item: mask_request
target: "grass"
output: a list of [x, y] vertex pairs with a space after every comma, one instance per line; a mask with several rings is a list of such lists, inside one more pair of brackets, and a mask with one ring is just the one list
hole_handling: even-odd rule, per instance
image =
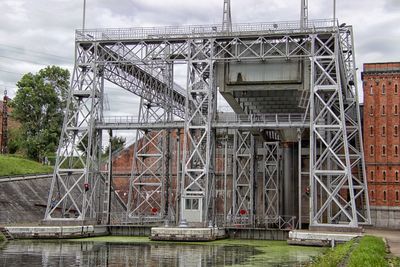
[[0, 156], [0, 176], [8, 176], [19, 175], [30, 174], [47, 173], [51, 173], [53, 170], [53, 168], [49, 166], [45, 166], [40, 163], [31, 160], [25, 159], [19, 157], [7, 156]]
[[6, 239], [2, 233], [0, 233], [0, 243], [4, 242], [5, 240], [6, 242]]
[[359, 239], [353, 240], [329, 250], [323, 255], [317, 258], [315, 262], [310, 266], [317, 267], [334, 267], [338, 266], [355, 267], [377, 267], [396, 266], [400, 266], [400, 258], [389, 258], [386, 249], [385, 244], [382, 238], [367, 235]]
[[355, 242], [356, 241], [352, 240], [344, 244], [341, 244], [337, 246], [333, 249], [329, 249], [326, 253], [316, 259], [316, 261], [310, 266], [315, 267], [335, 267], [340, 265], [351, 251], [351, 250], [355, 244]]
[[348, 264], [349, 267], [368, 266], [380, 267], [389, 266], [386, 258], [386, 250], [384, 241], [380, 238], [372, 236], [364, 236], [360, 241], [356, 248], [350, 256]]

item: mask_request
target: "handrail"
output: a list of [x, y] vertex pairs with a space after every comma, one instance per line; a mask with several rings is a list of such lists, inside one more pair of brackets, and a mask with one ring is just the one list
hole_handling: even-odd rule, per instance
[[[228, 113], [218, 113], [213, 123], [218, 124], [235, 123], [239, 123], [255, 125], [277, 124], [297, 124], [305, 124], [309, 122], [309, 118], [302, 113], [291, 113], [269, 114], [238, 114], [232, 112]], [[104, 118], [100, 125], [125, 125], [123, 124], [140, 125], [155, 124], [159, 125], [182, 124], [184, 121], [158, 121], [155, 119], [151, 119], [146, 122], [139, 122], [137, 116], [109, 116]]]
[[315, 31], [316, 29], [331, 30], [335, 30], [335, 20], [331, 19], [320, 19], [318, 20], [309, 20], [306, 25], [302, 26], [299, 21], [264, 22], [258, 23], [248, 23], [232, 24], [232, 32], [227, 32], [223, 29], [221, 24], [205, 25], [172, 26], [160, 27], [143, 27], [121, 28], [94, 29], [76, 30], [76, 41], [82, 41], [111, 40], [130, 40], [153, 39], [189, 37], [220, 36], [237, 36], [246, 35], [263, 32], [272, 33], [284, 33], [289, 31], [294, 33], [301, 32]]

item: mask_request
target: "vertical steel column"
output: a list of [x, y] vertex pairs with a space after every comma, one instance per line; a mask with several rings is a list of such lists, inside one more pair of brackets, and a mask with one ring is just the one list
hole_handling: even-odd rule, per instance
[[280, 192], [279, 187], [280, 182], [279, 167], [279, 158], [281, 153], [279, 147], [279, 142], [264, 142], [263, 167], [264, 188], [263, 193], [263, 204], [264, 221], [267, 226], [273, 224], [277, 224], [279, 219], [279, 209], [280, 205], [279, 200], [279, 196]]
[[300, 129], [297, 130], [298, 144], [298, 225], [299, 229], [302, 229], [302, 133]]
[[[310, 216], [310, 226], [327, 225], [331, 226], [354, 227], [358, 225], [357, 214], [354, 196], [353, 179], [351, 172], [351, 165], [343, 96], [344, 90], [340, 74], [345, 71], [340, 56], [339, 33], [334, 33], [328, 36], [318, 35], [312, 35], [311, 80], [310, 111], [310, 183], [311, 187]], [[328, 211], [332, 209], [334, 222], [327, 222]], [[330, 184], [328, 180], [332, 180]]]
[[308, 22], [308, 0], [301, 0], [301, 10], [300, 21], [300, 25], [301, 29], [307, 28]]
[[181, 136], [181, 130], [177, 128], [176, 147], [176, 181], [175, 202], [175, 215], [176, 213], [175, 223], [178, 224], [182, 213], [179, 207], [183, 207], [182, 203], [180, 203], [181, 197], [181, 185], [182, 179], [181, 181], [182, 166], [181, 161], [182, 163], [181, 154], [181, 139], [180, 134]]
[[211, 122], [215, 112], [215, 99], [216, 95], [215, 76], [215, 69], [213, 60], [214, 40], [206, 39], [201, 40], [188, 40], [189, 47], [188, 56], [187, 87], [187, 91], [184, 134], [184, 145], [183, 156], [184, 162], [182, 180], [182, 195], [181, 204], [182, 206], [193, 201], [199, 201], [199, 211], [196, 207], [183, 208], [182, 218], [190, 222], [202, 223], [205, 226], [212, 217], [213, 212], [208, 211], [213, 205], [214, 200], [212, 197], [215, 191], [214, 184], [213, 154], [215, 138], [213, 137], [214, 133], [211, 128]]
[[371, 224], [371, 219], [367, 183], [367, 179], [365, 166], [361, 119], [360, 113], [358, 92], [356, 71], [354, 45], [353, 30], [351, 26], [347, 26], [345, 27], [339, 28], [340, 44], [341, 47], [340, 60], [344, 66], [345, 72], [343, 72], [341, 78], [344, 82], [345, 97], [344, 101], [346, 126], [348, 134], [348, 140], [351, 163], [351, 172], [353, 176], [353, 188], [358, 221], [359, 224]]
[[254, 209], [254, 194], [253, 192], [255, 176], [254, 163], [255, 159], [254, 156], [255, 143], [254, 145], [254, 136], [249, 132], [243, 132], [239, 130], [235, 130], [234, 141], [233, 177], [232, 216], [234, 224], [239, 224], [250, 225], [253, 223]]
[[[165, 201], [164, 196], [166, 172], [164, 157], [164, 145], [166, 130], [157, 131], [153, 131], [149, 129], [141, 129], [137, 131], [135, 144], [128, 200], [128, 219], [141, 222], [159, 220], [163, 219], [165, 215]], [[151, 103], [141, 98], [139, 114], [139, 123], [161, 122], [165, 120], [165, 111], [156, 103]]]
[[230, 0], [224, 0], [223, 13], [222, 30], [222, 31], [227, 32], [231, 32], [232, 30], [232, 26], [231, 9], [231, 4]]
[[96, 219], [96, 214], [99, 209], [97, 201], [98, 190], [101, 178], [99, 162], [99, 156], [101, 149], [101, 133], [95, 129], [95, 124], [102, 121], [103, 77], [103, 66], [98, 63], [98, 43], [88, 43], [82, 44], [76, 43], [75, 66], [67, 103], [54, 172], [44, 220], [75, 220]]
[[[171, 169], [170, 162], [170, 131], [166, 130], [153, 130], [145, 128], [137, 130], [132, 168], [132, 172], [128, 200], [128, 207], [127, 216], [129, 220], [142, 222], [147, 221], [160, 221], [164, 219], [169, 219], [169, 211], [172, 210], [169, 206]], [[138, 122], [146, 124], [172, 121], [172, 90], [168, 90], [173, 87], [173, 65], [164, 62], [163, 64], [155, 64], [151, 66], [154, 73], [160, 71], [162, 75], [161, 77], [166, 86], [162, 87], [162, 98], [159, 103], [157, 100], [149, 101], [142, 98], [140, 104]], [[168, 53], [167, 48], [165, 53]]]
[[111, 194], [112, 184], [113, 160], [112, 153], [113, 149], [112, 144], [113, 133], [112, 130], [109, 130], [109, 140], [108, 161], [108, 174], [104, 183], [104, 190], [103, 211], [103, 224], [109, 225], [111, 220]]

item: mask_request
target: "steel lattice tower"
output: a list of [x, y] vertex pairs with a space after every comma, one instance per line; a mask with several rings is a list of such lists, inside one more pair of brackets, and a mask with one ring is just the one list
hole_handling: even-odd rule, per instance
[[[209, 222], [227, 225], [282, 225], [288, 205], [279, 193], [283, 185], [286, 196], [291, 189], [286, 187], [288, 172], [282, 172], [282, 166], [288, 166], [288, 156], [294, 157], [294, 143], [297, 143], [299, 212], [297, 220], [301, 220], [301, 203], [302, 187], [307, 183], [309, 192], [309, 226], [355, 227], [370, 222], [369, 207], [362, 144], [352, 26], [339, 26], [335, 20], [308, 20], [306, 0], [302, 12], [302, 20], [294, 22], [247, 24], [230, 24], [230, 1], [224, 1], [224, 21], [222, 25], [146, 28], [77, 30], [75, 66], [45, 220], [104, 220], [109, 208], [98, 208], [108, 202], [110, 191], [102, 192], [109, 184], [110, 170], [104, 171], [101, 166], [101, 138], [103, 129], [134, 129], [138, 132], [135, 145], [125, 221], [143, 223], [175, 218], [189, 220], [193, 225], [206, 226]], [[138, 121], [103, 118], [104, 80], [115, 84], [141, 98]], [[217, 194], [216, 159], [218, 138], [217, 133], [221, 128], [226, 130], [225, 142], [231, 144], [232, 174], [231, 200], [228, 204], [225, 180], [224, 216], [218, 216], [216, 204]], [[289, 90], [275, 84], [260, 85], [250, 81], [254, 72], [277, 79], [282, 70], [297, 71]], [[186, 90], [174, 84], [174, 64], [186, 64]], [[220, 91], [237, 114], [217, 114], [217, 95]], [[172, 160], [178, 162], [176, 169], [176, 208], [171, 205]], [[172, 150], [170, 132], [176, 130], [183, 131], [183, 148], [178, 141], [176, 152]], [[271, 98], [271, 91], [281, 96], [278, 100]], [[72, 210], [76, 214], [75, 218], [65, 218]], [[288, 104], [275, 105], [276, 101], [283, 101]], [[84, 154], [78, 149], [83, 145], [86, 149]], [[225, 159], [229, 156], [225, 148]]]

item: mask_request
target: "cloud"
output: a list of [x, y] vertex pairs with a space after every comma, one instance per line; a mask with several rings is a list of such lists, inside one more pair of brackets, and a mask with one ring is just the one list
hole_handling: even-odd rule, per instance
[[[82, 21], [83, 1], [59, 0], [1, 0], [0, 7], [2, 14], [0, 18], [0, 88], [8, 87], [15, 88], [15, 83], [20, 79], [22, 74], [28, 72], [35, 72], [47, 65], [55, 64], [65, 67], [72, 71], [74, 59], [74, 37], [75, 29], [82, 27]], [[171, 25], [204, 24], [221, 23], [223, 0], [120, 0], [116, 1], [104, 0], [87, 0], [86, 19], [86, 28], [100, 28], [133, 27]], [[357, 66], [365, 62], [378, 61], [397, 61], [400, 57], [400, 51], [398, 47], [400, 32], [397, 21], [400, 15], [400, 0], [354, 0], [350, 1], [337, 1], [337, 16], [341, 21], [354, 26]], [[300, 12], [300, 0], [250, 0], [244, 1], [232, 0], [232, 15], [234, 23], [241, 23], [298, 20]], [[106, 89], [112, 111], [107, 113], [122, 115], [137, 113], [139, 98], [120, 89]], [[309, 0], [309, 19], [331, 18], [333, 14], [333, 0]], [[185, 86], [186, 82], [186, 66], [178, 66], [175, 70], [175, 78], [180, 85]]]

